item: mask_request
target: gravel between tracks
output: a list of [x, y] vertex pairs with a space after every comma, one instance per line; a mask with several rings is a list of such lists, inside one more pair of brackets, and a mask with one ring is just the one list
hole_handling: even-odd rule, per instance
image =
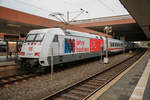
[[7, 88], [0, 88], [0, 100], [39, 100], [44, 97], [45, 97], [51, 93], [51, 92], [55, 90], [59, 90], [60, 88], [65, 87], [70, 84], [71, 84], [80, 80], [97, 72], [99, 72], [103, 71], [113, 65], [117, 64], [117, 63], [122, 61], [133, 55], [133, 53], [131, 54], [122, 54], [111, 57], [110, 56], [109, 63], [110, 64], [104, 64], [101, 62], [100, 64], [100, 61], [95, 61], [81, 65], [76, 66], [76, 67], [64, 69], [64, 70], [57, 72], [55, 72], [53, 76], [53, 80], [50, 79], [50, 74], [46, 75], [45, 75], [31, 79], [25, 82], [19, 82], [19, 84], [17, 85], [11, 85]]

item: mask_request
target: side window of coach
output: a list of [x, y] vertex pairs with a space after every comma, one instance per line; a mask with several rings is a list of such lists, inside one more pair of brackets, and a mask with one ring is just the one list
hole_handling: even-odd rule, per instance
[[58, 42], [58, 35], [55, 35], [53, 41], [54, 42]]

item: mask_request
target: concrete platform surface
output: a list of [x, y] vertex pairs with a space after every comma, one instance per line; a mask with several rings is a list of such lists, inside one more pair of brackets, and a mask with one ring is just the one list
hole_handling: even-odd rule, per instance
[[[150, 58], [150, 51], [149, 49], [146, 55], [145, 53], [145, 55], [142, 60], [141, 60], [129, 71], [118, 81], [113, 85], [105, 92], [96, 100], [129, 100], [129, 99], [131, 100], [130, 96], [131, 96], [134, 90], [138, 83], [138, 82], [142, 75], [145, 69]], [[143, 99], [133, 99], [136, 100], [150, 100], [150, 76], [147, 83], [146, 89], [144, 93]]]
[[6, 56], [0, 56], [0, 63], [3, 62], [7, 62], [15, 60], [15, 56], [13, 54], [11, 58], [10, 56], [7, 60]]
[[143, 100], [150, 100], [150, 74], [149, 77], [147, 84], [146, 89], [144, 93]]

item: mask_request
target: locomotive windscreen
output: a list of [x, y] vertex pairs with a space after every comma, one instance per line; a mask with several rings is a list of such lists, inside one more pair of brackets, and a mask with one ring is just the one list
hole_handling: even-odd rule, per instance
[[26, 42], [41, 42], [43, 40], [44, 36], [44, 34], [29, 34], [26, 39]]
[[42, 40], [44, 36], [44, 34], [37, 34], [36, 39], [35, 37], [35, 41], [42, 41]]
[[27, 42], [33, 42], [36, 36], [36, 34], [29, 34], [26, 39]]

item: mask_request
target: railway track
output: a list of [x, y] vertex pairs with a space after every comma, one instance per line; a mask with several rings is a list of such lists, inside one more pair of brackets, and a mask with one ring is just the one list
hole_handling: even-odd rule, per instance
[[22, 73], [20, 70], [19, 65], [15, 64], [11, 64], [13, 65], [6, 65], [0, 66], [0, 78], [3, 77], [14, 75], [14, 73], [18, 73], [19, 75], [19, 72]]
[[[4, 87], [5, 85], [12, 84], [16, 82], [21, 82], [23, 80], [27, 80], [27, 79], [42, 75], [44, 73], [37, 73], [23, 72], [20, 70], [21, 71], [16, 73], [15, 71], [15, 74], [14, 74], [7, 76], [0, 77], [0, 87]], [[3, 70], [0, 70], [1, 74], [3, 71], [4, 74], [9, 71], [16, 70], [18, 70], [20, 68], [8, 69], [4, 67], [11, 66], [15, 66], [18, 64], [15, 64], [11, 65], [4, 65], [0, 67], [3, 67]]]
[[[15, 82], [19, 82], [23, 80], [26, 80], [33, 77], [38, 76], [45, 74], [46, 73], [36, 73], [32, 74], [30, 73], [20, 72], [17, 74], [13, 74], [9, 76], [1, 77], [0, 78], [0, 87], [2, 87], [8, 84], [11, 84]], [[4, 65], [0, 67], [3, 67], [3, 70], [0, 70], [1, 73], [4, 72], [2, 73], [6, 74], [6, 72], [10, 71], [11, 72], [13, 70], [18, 70], [16, 68], [14, 69], [7, 69], [6, 70], [7, 66], [15, 66], [18, 64], [13, 64], [11, 65]], [[81, 64], [80, 62], [79, 64]]]
[[16, 64], [10, 64], [12, 65], [8, 64], [10, 65], [1, 65], [0, 68], [0, 72], [4, 72], [9, 70], [13, 70], [18, 68], [18, 65]]
[[0, 68], [3, 67], [13, 66], [17, 66], [17, 64], [12, 64], [10, 65], [0, 65]]
[[85, 100], [93, 94], [104, 86], [125, 70], [130, 66], [142, 56], [146, 50], [142, 51], [142, 50], [138, 52], [133, 56], [121, 62], [114, 66], [109, 69], [106, 70], [106, 71], [98, 73], [85, 79], [75, 83], [71, 85], [56, 92], [56, 91], [51, 94], [48, 96], [42, 99], [43, 100]]
[[27, 73], [25, 74], [21, 74], [9, 76], [0, 78], [0, 87], [2, 87], [8, 84], [13, 84], [11, 83], [17, 82], [28, 79], [32, 77], [37, 76], [37, 74], [31, 74]]

